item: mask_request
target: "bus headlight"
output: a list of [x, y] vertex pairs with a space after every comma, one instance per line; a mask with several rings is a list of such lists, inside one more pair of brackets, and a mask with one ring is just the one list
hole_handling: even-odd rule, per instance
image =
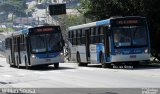
[[34, 59], [37, 57], [34, 55], [30, 56]]
[[148, 49], [144, 49], [146, 50], [143, 52], [148, 53]]
[[121, 54], [121, 51], [117, 50], [115, 50], [115, 54], [117, 55]]
[[62, 56], [65, 54], [61, 53], [59, 54]]

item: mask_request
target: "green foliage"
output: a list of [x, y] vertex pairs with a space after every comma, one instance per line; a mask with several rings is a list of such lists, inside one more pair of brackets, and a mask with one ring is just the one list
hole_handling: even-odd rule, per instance
[[6, 2], [1, 4], [0, 5], [0, 12], [4, 12], [8, 15], [11, 13], [18, 16], [25, 16], [26, 14], [25, 10], [26, 10], [27, 7], [26, 2], [25, 0], [6, 0]]
[[85, 11], [85, 16], [89, 18], [98, 20], [103, 19], [110, 18], [108, 17], [115, 16], [119, 16], [134, 15], [134, 16], [137, 15], [144, 15], [145, 12], [144, 7], [144, 0], [81, 0], [81, 4]]
[[68, 15], [59, 16], [59, 20], [58, 20], [61, 27], [62, 32], [65, 39], [66, 39], [67, 35], [66, 28], [70, 27], [71, 26], [82, 24], [83, 24], [87, 21], [86, 20], [83, 16], [84, 15], [70, 15], [72, 14]]
[[0, 32], [9, 32], [14, 31], [12, 28], [0, 28]]

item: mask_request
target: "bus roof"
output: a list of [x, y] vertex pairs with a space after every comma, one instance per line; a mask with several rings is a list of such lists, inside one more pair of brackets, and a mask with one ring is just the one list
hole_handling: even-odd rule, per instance
[[28, 33], [30, 31], [28, 29], [24, 29], [19, 31], [13, 32], [13, 36], [24, 34]]
[[84, 28], [97, 26], [104, 25], [109, 25], [110, 21], [110, 19], [105, 19], [107, 20], [96, 21], [98, 22], [93, 22], [85, 24], [74, 26], [69, 27], [69, 30], [72, 30]]
[[72, 26], [68, 28], [69, 32], [70, 30], [74, 30], [79, 29], [92, 27], [97, 26], [106, 25], [110, 25], [110, 21], [113, 19], [127, 18], [144, 18], [146, 17], [136, 16], [127, 16], [123, 17], [112, 17], [108, 19], [94, 22], [89, 23], [80, 25]]

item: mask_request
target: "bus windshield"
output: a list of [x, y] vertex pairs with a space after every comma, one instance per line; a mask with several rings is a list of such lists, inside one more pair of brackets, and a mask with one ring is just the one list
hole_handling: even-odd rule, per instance
[[120, 47], [135, 46], [133, 47], [142, 46], [146, 46], [147, 44], [147, 32], [145, 27], [143, 26], [126, 26], [124, 27], [115, 27], [112, 29], [114, 33], [114, 41], [115, 47]]
[[52, 34], [45, 34], [37, 35], [33, 35], [30, 37], [31, 43], [32, 52], [34, 53], [49, 52], [57, 52], [62, 50], [63, 45], [62, 40], [61, 33], [56, 33]]

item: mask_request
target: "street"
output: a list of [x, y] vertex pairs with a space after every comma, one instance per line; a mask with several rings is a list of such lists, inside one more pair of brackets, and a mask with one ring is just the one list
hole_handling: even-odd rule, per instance
[[31, 70], [27, 70], [24, 68], [18, 69], [9, 67], [9, 64], [6, 63], [5, 58], [2, 57], [0, 60], [0, 87], [3, 88], [7, 88], [11, 87], [16, 88], [144, 88], [153, 87], [151, 88], [156, 88], [160, 87], [160, 75], [159, 70], [160, 72], [160, 66], [156, 65], [152, 66], [141, 66], [137, 68], [133, 69], [113, 69], [105, 68], [107, 69], [102, 68], [98, 65], [90, 65], [87, 67], [78, 67], [76, 63], [61, 63], [59, 69], [55, 69], [52, 65], [48, 67], [40, 68], [35, 68]]

